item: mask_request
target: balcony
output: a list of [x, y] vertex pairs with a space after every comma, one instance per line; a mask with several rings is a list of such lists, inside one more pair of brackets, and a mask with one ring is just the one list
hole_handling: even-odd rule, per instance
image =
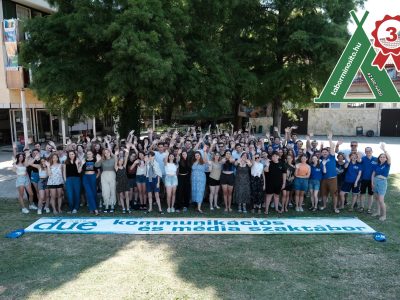
[[7, 68], [6, 71], [6, 84], [8, 89], [20, 89], [25, 88], [29, 85], [30, 81], [29, 71], [21, 67], [16, 67], [18, 68]]

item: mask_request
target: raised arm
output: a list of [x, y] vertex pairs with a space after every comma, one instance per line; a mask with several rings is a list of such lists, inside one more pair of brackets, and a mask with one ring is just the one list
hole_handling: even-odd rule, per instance
[[118, 171], [118, 162], [119, 158], [118, 156], [119, 152], [118, 148], [115, 152], [114, 167], [115, 171]]
[[339, 153], [339, 146], [343, 144], [343, 140], [338, 140], [338, 142], [336, 144], [335, 149], [335, 153]]
[[391, 157], [389, 153], [387, 152], [386, 148], [386, 144], [382, 142], [379, 144], [381, 144], [381, 148], [385, 154], [387, 159], [387, 162], [390, 166], [391, 162]]
[[95, 167], [100, 168], [102, 164], [102, 156], [99, 154], [96, 155], [96, 160]]
[[311, 141], [312, 133], [310, 133], [306, 135], [306, 151], [310, 153], [311, 151]]
[[279, 137], [280, 139], [280, 135], [278, 127], [275, 126], [273, 129], [273, 134], [274, 138]]
[[335, 145], [332, 139], [333, 138], [333, 134], [331, 132], [327, 134], [328, 142], [329, 140], [330, 149], [330, 153], [331, 155], [335, 155]]

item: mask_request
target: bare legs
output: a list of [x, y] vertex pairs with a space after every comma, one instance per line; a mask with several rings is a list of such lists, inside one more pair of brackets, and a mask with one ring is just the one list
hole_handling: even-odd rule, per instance
[[372, 215], [373, 216], [379, 216], [379, 220], [384, 221], [386, 220], [386, 205], [384, 202], [384, 196], [376, 194], [375, 195], [377, 203], [377, 212]]
[[315, 211], [318, 209], [318, 196], [319, 190], [310, 190], [311, 198], [312, 210]]
[[[304, 200], [304, 196], [305, 192], [304, 191], [296, 190], [295, 193], [295, 199], [296, 207], [296, 211], [303, 211], [302, 205]], [[317, 202], [318, 204], [318, 199]]]
[[30, 204], [33, 204], [33, 194], [32, 190], [30, 186], [20, 186], [16, 189], [18, 189], [18, 198], [21, 208], [25, 208], [24, 199], [25, 187], [27, 191], [29, 196], [29, 200]]
[[223, 194], [225, 207], [225, 212], [229, 211], [230, 213], [232, 210], [231, 208], [232, 200], [233, 186], [227, 185], [222, 185]]
[[288, 212], [288, 207], [290, 191], [283, 190], [282, 193], [282, 212]]
[[[156, 201], [159, 211], [159, 212], [163, 212], [162, 211], [161, 205], [159, 192], [156, 192], [154, 193]], [[148, 193], [148, 198], [149, 208], [148, 212], [151, 212], [152, 210], [152, 193], [150, 193], [152, 192]]]
[[176, 192], [177, 186], [168, 186], [167, 188], [166, 186], [167, 198], [167, 203], [168, 209], [167, 207], [167, 212], [173, 212], [174, 210], [175, 201], [176, 197]]
[[213, 210], [215, 206], [215, 208], [219, 208], [218, 204], [218, 200], [219, 186], [210, 186], [209, 203], [210, 201], [210, 210]]
[[130, 211], [130, 192], [128, 191], [124, 191], [126, 192], [120, 192], [119, 194], [120, 202], [124, 213], [127, 209], [127, 211]]
[[56, 214], [63, 212], [61, 210], [63, 194], [62, 188], [56, 188], [54, 189], [50, 189], [50, 195], [51, 199], [50, 202], [53, 209], [53, 213]]
[[266, 214], [270, 213], [268, 212], [269, 208], [272, 198], [274, 199], [275, 211], [279, 213], [281, 213], [281, 211], [279, 211], [279, 194], [267, 194], [265, 197], [265, 214]]
[[140, 202], [141, 207], [145, 207], [146, 205], [146, 187], [145, 183], [138, 183], [137, 186], [138, 190], [138, 194]]

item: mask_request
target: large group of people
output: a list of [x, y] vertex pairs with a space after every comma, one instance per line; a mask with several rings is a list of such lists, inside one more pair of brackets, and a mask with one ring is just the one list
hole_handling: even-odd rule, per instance
[[[120, 209], [122, 213], [130, 213], [133, 209], [148, 212], [156, 210], [160, 213], [186, 212], [193, 202], [198, 213], [203, 213], [203, 202], [208, 202], [210, 210], [221, 209], [228, 213], [235, 209], [241, 213], [269, 213], [271, 208], [282, 215], [292, 208], [297, 212], [303, 212], [305, 207], [314, 212], [325, 210], [331, 198], [333, 213], [340, 213], [347, 204], [350, 211], [357, 209], [379, 217], [382, 221], [386, 219], [385, 195], [391, 160], [384, 143], [380, 143], [382, 152], [378, 157], [373, 156], [371, 147], [367, 147], [364, 152], [359, 151], [357, 141], [351, 142], [351, 149], [340, 150], [343, 141], [333, 142], [331, 133], [327, 134], [329, 145], [313, 140], [313, 133], [307, 134], [305, 142], [299, 139], [294, 131], [296, 127], [285, 128], [285, 135], [281, 136], [275, 127], [273, 134], [259, 137], [246, 130], [233, 131], [233, 126], [227, 130], [222, 130], [217, 126], [212, 131], [210, 126], [204, 130], [199, 127], [190, 127], [183, 131], [172, 130], [156, 133], [149, 128], [147, 136], [141, 137], [131, 131], [126, 139], [108, 136], [101, 138], [82, 137], [76, 143], [69, 140], [67, 144], [56, 146], [54, 142], [47, 142], [44, 149], [39, 142], [31, 149], [27, 145], [22, 153], [18, 153], [14, 144], [15, 159], [14, 168], [17, 174], [16, 185], [23, 214], [28, 213], [30, 208], [39, 214], [52, 212], [59, 215], [62, 211], [64, 198], [68, 199], [68, 212], [74, 215], [85, 203], [92, 214], [113, 213], [115, 209]], [[26, 209], [24, 195], [28, 195], [29, 205]], [[304, 200], [309, 196], [310, 200], [309, 208]], [[374, 202], [377, 208], [372, 212]]]

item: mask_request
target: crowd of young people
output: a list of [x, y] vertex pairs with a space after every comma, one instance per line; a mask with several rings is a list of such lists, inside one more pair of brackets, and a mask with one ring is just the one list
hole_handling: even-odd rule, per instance
[[[23, 213], [29, 213], [29, 209], [34, 209], [39, 214], [52, 212], [56, 214], [62, 213], [62, 206], [65, 196], [68, 201], [68, 213], [77, 213], [85, 201], [91, 214], [112, 213], [119, 206], [123, 213], [130, 213], [133, 209], [151, 212], [155, 203], [158, 212], [163, 214], [166, 205], [166, 213], [185, 212], [193, 202], [197, 211], [203, 214], [203, 201], [208, 202], [210, 211], [221, 208], [229, 214], [235, 206], [240, 213], [268, 213], [272, 208], [279, 214], [286, 213], [292, 206], [296, 212], [304, 212], [306, 195], [310, 196], [310, 211], [326, 210], [329, 196], [333, 204], [333, 211], [338, 214], [347, 205], [347, 194], [352, 194], [349, 209], [372, 213], [372, 205], [376, 202], [376, 210], [373, 215], [386, 220], [385, 196], [391, 160], [384, 143], [380, 143], [383, 152], [377, 157], [373, 157], [371, 147], [367, 147], [364, 152], [358, 151], [358, 143], [353, 141], [349, 150], [340, 151], [341, 141], [334, 143], [331, 134], [326, 135], [330, 144], [326, 146], [312, 139], [312, 133], [306, 136], [305, 145], [294, 132], [295, 126], [285, 129], [285, 135], [281, 137], [276, 127], [272, 136], [258, 137], [245, 130], [234, 131], [233, 126], [227, 130], [222, 130], [217, 126], [212, 131], [210, 126], [204, 130], [192, 126], [183, 132], [172, 130], [157, 134], [149, 129], [146, 137], [135, 136], [132, 130], [126, 139], [108, 136], [102, 139], [86, 137], [76, 143], [69, 141], [67, 145], [57, 146], [52, 142], [48, 142], [43, 150], [38, 142], [31, 151], [28, 147], [18, 154], [14, 144], [15, 158], [14, 168], [17, 174], [16, 185]], [[27, 210], [24, 201], [24, 194], [28, 195], [29, 205]]]

